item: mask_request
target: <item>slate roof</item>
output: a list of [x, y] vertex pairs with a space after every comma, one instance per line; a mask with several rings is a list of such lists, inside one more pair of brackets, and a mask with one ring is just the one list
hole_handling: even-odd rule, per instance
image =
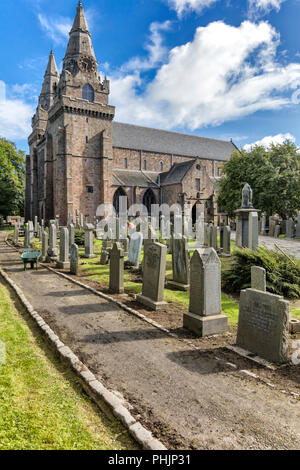
[[158, 179], [159, 173], [155, 172], [146, 171], [130, 170], [113, 170], [113, 185], [128, 187], [134, 187], [136, 186], [146, 188], [150, 187], [154, 188], [158, 188]]
[[190, 161], [179, 163], [175, 163], [172, 167], [169, 172], [162, 173], [160, 176], [160, 181], [161, 185], [167, 185], [172, 184], [181, 183], [183, 179], [187, 173], [193, 165], [195, 161], [196, 160], [190, 160]]
[[112, 133], [113, 147], [117, 147], [127, 149], [131, 149], [185, 156], [192, 157], [198, 157], [204, 159], [224, 161], [230, 158], [232, 152], [237, 150], [234, 144], [230, 142], [167, 131], [116, 122], [113, 122]]

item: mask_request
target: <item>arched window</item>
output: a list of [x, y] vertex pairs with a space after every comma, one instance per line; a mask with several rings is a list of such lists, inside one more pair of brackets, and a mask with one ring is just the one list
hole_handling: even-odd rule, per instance
[[147, 209], [147, 210], [150, 217], [151, 211], [151, 205], [157, 204], [156, 203], [156, 199], [154, 194], [152, 190], [150, 189], [148, 189], [145, 193], [143, 199], [143, 204]]
[[[127, 195], [124, 190], [120, 187], [116, 190], [116, 191], [113, 198], [113, 203], [114, 209], [115, 209], [118, 214], [120, 210], [120, 197], [126, 197], [127, 199]], [[127, 200], [127, 207], [128, 205], [128, 198]]]
[[82, 89], [82, 97], [83, 99], [93, 103], [94, 101], [94, 91], [93, 87], [89, 84], [85, 84]]

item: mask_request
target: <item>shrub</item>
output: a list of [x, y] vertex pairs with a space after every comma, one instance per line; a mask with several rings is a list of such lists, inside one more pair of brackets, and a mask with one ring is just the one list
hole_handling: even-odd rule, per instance
[[259, 247], [257, 251], [253, 251], [249, 249], [236, 249], [233, 253], [233, 260], [230, 269], [223, 272], [222, 279], [222, 286], [225, 291], [232, 293], [238, 293], [243, 289], [251, 287], [251, 266], [259, 266], [266, 269], [267, 287], [268, 292], [283, 296], [289, 299], [296, 299], [300, 298], [300, 263], [297, 259], [290, 256], [291, 260], [287, 257], [274, 251], [268, 249], [264, 247]]
[[85, 240], [85, 233], [83, 229], [76, 229], [75, 232], [75, 243], [79, 246], [84, 246]]

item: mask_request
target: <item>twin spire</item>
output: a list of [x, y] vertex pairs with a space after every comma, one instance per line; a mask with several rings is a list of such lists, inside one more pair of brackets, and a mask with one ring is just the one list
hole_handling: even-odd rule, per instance
[[[89, 31], [83, 8], [81, 0], [79, 1], [76, 12], [76, 14], [71, 31], [68, 45], [63, 63], [63, 69], [68, 68], [68, 63], [73, 60], [77, 60], [81, 56], [91, 57], [96, 61], [95, 55], [91, 39], [91, 35]], [[51, 50], [47, 67], [44, 77], [39, 103], [44, 109], [48, 110], [53, 105], [54, 89], [53, 91], [54, 85], [58, 83], [59, 75], [54, 56], [53, 51]]]

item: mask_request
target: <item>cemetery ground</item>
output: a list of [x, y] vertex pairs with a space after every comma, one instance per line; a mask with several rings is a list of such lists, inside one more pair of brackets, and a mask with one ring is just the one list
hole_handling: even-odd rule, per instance
[[85, 449], [138, 449], [137, 445], [115, 418], [110, 419], [100, 412], [83, 392], [74, 373], [62, 364], [42, 339], [38, 330], [24, 308], [11, 291], [0, 282], [0, 321], [1, 341], [6, 345], [6, 363], [0, 367], [0, 450], [29, 450], [36, 449], [45, 450], [70, 449], [74, 450]]
[[[97, 296], [63, 278], [43, 267], [38, 271], [29, 271], [24, 275], [19, 253], [2, 243], [0, 253], [0, 265], [21, 289], [37, 311], [57, 334], [110, 390], [119, 392], [133, 407], [130, 412], [148, 429], [170, 449], [299, 449], [300, 422], [299, 413], [300, 370], [298, 366], [287, 366], [272, 370], [262, 367], [227, 350], [225, 346], [234, 342], [238, 310], [238, 300], [223, 294], [223, 312], [229, 316], [230, 332], [221, 336], [201, 339], [194, 337], [182, 328], [182, 313], [187, 310], [187, 293], [166, 290], [166, 299], [171, 303], [168, 313], [149, 312], [136, 304], [134, 298], [127, 295], [112, 296], [170, 329], [179, 339], [173, 337], [123, 310], [115, 304]], [[97, 258], [91, 260], [81, 259], [78, 280], [103, 292], [107, 291], [109, 267], [99, 265], [101, 242], [96, 241]], [[132, 295], [142, 290], [139, 272], [126, 271], [126, 292]], [[299, 308], [295, 307], [294, 316]]]

